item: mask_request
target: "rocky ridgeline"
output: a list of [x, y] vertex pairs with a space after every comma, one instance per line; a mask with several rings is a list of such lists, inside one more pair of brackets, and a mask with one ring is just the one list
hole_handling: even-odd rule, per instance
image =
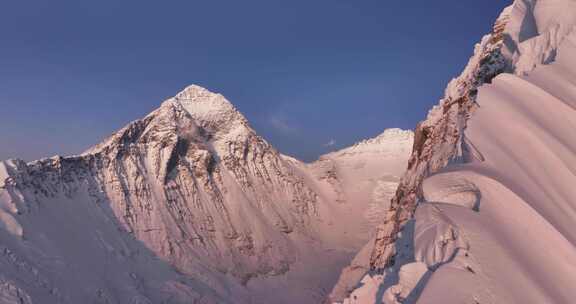
[[414, 144], [407, 171], [402, 179], [383, 222], [379, 227], [371, 256], [370, 263], [371, 268], [375, 270], [382, 270], [394, 264], [397, 236], [407, 222], [413, 217], [418, 201], [422, 199], [422, 182], [425, 177], [445, 167], [448, 163], [465, 161], [469, 158], [474, 156], [473, 147], [469, 146], [463, 134], [467, 120], [474, 110], [478, 87], [491, 81], [497, 75], [511, 70], [511, 64], [501, 52], [504, 44], [504, 37], [503, 32], [509, 18], [510, 9], [506, 9], [495, 23], [492, 33], [484, 37], [480, 43], [476, 45], [474, 54], [461, 76], [451, 81], [446, 90], [446, 96], [430, 111], [426, 120], [418, 124], [415, 131]]
[[[394, 263], [395, 247], [394, 243], [403, 225], [413, 216], [418, 201], [422, 199], [422, 180], [443, 168], [451, 162], [465, 162], [483, 158], [468, 141], [463, 134], [468, 120], [473, 113], [476, 106], [476, 99], [479, 87], [491, 82], [493, 78], [502, 73], [512, 73], [518, 75], [525, 75], [540, 65], [552, 63], [558, 54], [559, 46], [575, 31], [572, 8], [574, 4], [569, 1], [558, 1], [551, 3], [545, 1], [530, 0], [516, 1], [503, 11], [495, 23], [491, 34], [484, 36], [480, 43], [476, 45], [474, 54], [459, 77], [451, 81], [447, 87], [444, 98], [429, 113], [426, 119], [416, 127], [414, 144], [407, 171], [403, 177], [383, 223], [379, 228], [370, 263], [373, 269], [382, 270]], [[549, 12], [556, 16], [547, 20], [545, 16], [538, 17], [536, 12]]]

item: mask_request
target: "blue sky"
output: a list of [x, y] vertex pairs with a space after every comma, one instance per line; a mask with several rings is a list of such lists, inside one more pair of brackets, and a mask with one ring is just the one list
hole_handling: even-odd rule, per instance
[[197, 84], [225, 95], [248, 118], [255, 129], [282, 152], [310, 161], [320, 154], [378, 134], [386, 128], [395, 127], [411, 129], [441, 97], [446, 83], [460, 72], [482, 35], [490, 31], [493, 22], [508, 1], [451, 1], [322, 0], [172, 1], [66, 1], [3, 1], [0, 5], [0, 159], [17, 157], [30, 160], [57, 154], [66, 155], [80, 152], [131, 121], [142, 117], [188, 84]]

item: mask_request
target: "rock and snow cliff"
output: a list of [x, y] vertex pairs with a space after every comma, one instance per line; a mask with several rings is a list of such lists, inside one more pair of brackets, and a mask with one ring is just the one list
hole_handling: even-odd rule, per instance
[[576, 0], [516, 0], [498, 19], [491, 34], [483, 38], [461, 76], [449, 83], [445, 97], [416, 128], [414, 148], [405, 174], [375, 239], [354, 260], [358, 264], [373, 270], [362, 277], [344, 272], [339, 284], [332, 293], [332, 300], [340, 301], [349, 287], [358, 284], [344, 303], [573, 303], [576, 296], [576, 237], [572, 228], [576, 220], [576, 191], [572, 185], [576, 182], [576, 142], [573, 137], [576, 120]]
[[412, 140], [411, 131], [388, 130], [379, 137], [322, 157], [315, 163], [307, 164], [280, 154], [251, 128], [245, 118], [224, 97], [197, 86], [190, 86], [145, 117], [130, 124], [81, 155], [69, 157], [55, 157], [27, 163], [17, 160], [0, 161], [0, 303], [314, 303], [324, 299], [337, 278], [338, 272], [366, 240], [376, 224], [373, 220], [385, 209], [407, 162]]

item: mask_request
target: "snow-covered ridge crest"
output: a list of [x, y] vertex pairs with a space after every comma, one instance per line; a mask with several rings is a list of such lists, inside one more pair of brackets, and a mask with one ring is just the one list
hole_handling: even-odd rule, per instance
[[554, 61], [564, 40], [573, 33], [576, 22], [576, 0], [517, 0], [510, 6], [505, 8], [494, 24], [492, 33], [483, 37], [480, 43], [475, 46], [474, 53], [461, 75], [450, 82], [447, 87], [445, 96], [438, 105], [433, 107], [428, 114], [427, 118], [416, 127], [414, 146], [408, 169], [391, 204], [391, 209], [380, 232], [371, 261], [373, 267], [380, 269], [391, 263], [395, 251], [393, 243], [401, 225], [411, 218], [416, 206], [417, 201], [421, 196], [421, 182], [427, 176], [443, 168], [450, 162], [470, 161], [474, 158], [480, 157], [473, 146], [468, 142], [463, 134], [468, 120], [473, 114], [477, 105], [475, 101], [480, 86], [491, 83], [492, 79], [501, 73], [513, 73], [517, 75], [523, 75], [537, 67]]
[[393, 264], [396, 251], [394, 244], [398, 233], [406, 222], [412, 218], [418, 199], [421, 195], [421, 183], [424, 177], [442, 168], [452, 161], [461, 161], [470, 149], [462, 135], [465, 128], [467, 118], [473, 112], [478, 89], [483, 84], [488, 83], [499, 74], [511, 70], [511, 62], [501, 52], [504, 39], [504, 33], [512, 8], [508, 7], [504, 10], [495, 23], [491, 34], [484, 36], [479, 44], [475, 46], [474, 53], [461, 75], [450, 82], [446, 90], [446, 96], [441, 100], [439, 105], [432, 108], [428, 114], [427, 118], [418, 125], [415, 131], [413, 151], [409, 161], [408, 169], [404, 176], [392, 201], [390, 209], [378, 231], [370, 263], [373, 269], [383, 269]]
[[[570, 285], [576, 280], [574, 241], [576, 236], [573, 232], [574, 210], [573, 169], [576, 148], [573, 137], [576, 63], [575, 0], [527, 0], [517, 1], [505, 10], [498, 19], [491, 34], [483, 38], [462, 75], [449, 84], [445, 96], [416, 130], [414, 149], [408, 170], [404, 176], [376, 238], [370, 261], [355, 260], [357, 265], [370, 265], [374, 271], [363, 277], [362, 283], [344, 303], [488, 303], [573, 303], [575, 295]], [[342, 301], [340, 288], [333, 291], [335, 301]], [[365, 251], [357, 256], [366, 257]]]
[[397, 128], [391, 128], [386, 130], [377, 136], [372, 138], [363, 140], [346, 149], [352, 149], [355, 147], [367, 146], [372, 145], [380, 145], [393, 144], [399, 142], [405, 142], [411, 140], [415, 134], [410, 130], [404, 130]]
[[411, 130], [404, 130], [397, 128], [391, 128], [385, 130], [380, 134], [375, 137], [358, 142], [351, 146], [328, 154], [325, 156], [335, 156], [333, 157], [366, 153], [383, 153], [387, 152], [394, 153], [407, 153], [406, 149], [410, 149], [412, 145], [414, 134]]

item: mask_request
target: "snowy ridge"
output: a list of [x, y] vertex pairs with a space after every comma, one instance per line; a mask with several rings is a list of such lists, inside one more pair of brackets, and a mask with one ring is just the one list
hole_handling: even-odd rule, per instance
[[[492, 84], [481, 88], [478, 98], [480, 107], [468, 123], [466, 135], [482, 156], [483, 161], [476, 161], [457, 166], [449, 166], [445, 171], [424, 180], [424, 200], [417, 209], [415, 249], [416, 259], [425, 262], [433, 272], [429, 273], [419, 303], [460, 303], [465, 301], [519, 303], [572, 303], [576, 295], [570, 286], [575, 279], [576, 238], [571, 228], [574, 224], [576, 207], [573, 198], [576, 193], [573, 188], [576, 145], [571, 134], [576, 121], [574, 83], [576, 36], [570, 35], [559, 47], [559, 56], [548, 66], [539, 66], [525, 76], [504, 74], [494, 79]], [[441, 226], [455, 236], [454, 247], [445, 247], [444, 255], [438, 255], [440, 236], [428, 234], [434, 228], [438, 231]], [[457, 283], [461, 290], [447, 298], [441, 290]], [[431, 216], [432, 209], [437, 215]]]
[[407, 146], [411, 146], [413, 140], [414, 134], [412, 131], [395, 128], [386, 129], [386, 130], [378, 136], [368, 139], [363, 140], [351, 146], [329, 154], [335, 156], [342, 156], [350, 154], [363, 153], [384, 153], [387, 149], [391, 152], [405, 153], [402, 149]]
[[[327, 172], [332, 172], [334, 177], [328, 180], [336, 184], [338, 189], [343, 189], [339, 194], [339, 200], [346, 202], [357, 202], [347, 211], [351, 219], [363, 219], [363, 221], [354, 220], [345, 224], [349, 226], [359, 226], [365, 237], [373, 238], [375, 234], [375, 229], [390, 206], [390, 201], [393, 196], [400, 181], [400, 177], [407, 167], [407, 160], [404, 155], [409, 155], [413, 145], [414, 137], [414, 132], [397, 129], [387, 129], [381, 134], [371, 139], [362, 141], [350, 147], [324, 155], [314, 165], [329, 168]], [[362, 248], [359, 253], [344, 270], [330, 295], [331, 299], [337, 296], [344, 297], [358, 282], [370, 268], [368, 263], [373, 247], [373, 241], [367, 243], [359, 244]], [[357, 204], [361, 202], [367, 202], [367, 204]]]
[[[573, 30], [576, 20], [575, 2], [566, 0], [542, 0], [538, 1], [517, 1], [503, 12], [496, 24], [492, 35], [482, 40], [464, 73], [448, 86], [447, 96], [418, 127], [409, 169], [402, 180], [384, 224], [380, 227], [370, 262], [372, 267], [379, 270], [362, 277], [363, 286], [352, 291], [346, 303], [572, 303], [576, 295], [570, 286], [575, 280], [576, 243], [572, 227], [576, 219], [573, 184], [576, 147], [571, 131], [575, 125], [575, 108], [576, 36]], [[478, 71], [493, 70], [493, 62], [500, 62], [497, 75], [491, 75], [487, 82]], [[450, 100], [463, 93], [466, 99], [457, 106], [450, 105]], [[445, 120], [456, 127], [447, 133]], [[335, 288], [333, 299], [337, 301], [341, 291]], [[491, 55], [477, 55], [489, 49]]]
[[504, 43], [504, 31], [512, 9], [507, 7], [495, 23], [492, 33], [483, 37], [480, 43], [475, 46], [474, 53], [463, 72], [458, 78], [452, 80], [448, 85], [445, 98], [441, 100], [439, 105], [430, 110], [426, 119], [416, 127], [414, 144], [407, 171], [403, 177], [383, 223], [379, 229], [370, 263], [373, 269], [382, 269], [393, 263], [393, 259], [396, 252], [394, 243], [401, 228], [407, 221], [411, 219], [415, 210], [418, 198], [421, 194], [420, 186], [424, 177], [441, 169], [451, 161], [461, 162], [471, 148], [463, 135], [467, 119], [474, 109], [478, 88], [500, 74], [511, 69], [510, 61], [502, 55], [501, 50]]
[[354, 202], [354, 204], [348, 204], [349, 214], [356, 218], [366, 219], [365, 221], [348, 223], [349, 226], [358, 226], [358, 230], [363, 232], [361, 239], [365, 239], [374, 233], [374, 228], [379, 222], [379, 218], [389, 206], [389, 201], [398, 184], [400, 176], [405, 171], [407, 164], [406, 156], [410, 153], [413, 142], [413, 132], [408, 130], [394, 129], [387, 129], [376, 137], [362, 141], [350, 147], [326, 154], [321, 156], [317, 162], [311, 164], [311, 171], [317, 175], [331, 182], [338, 191], [337, 201], [346, 202]]

